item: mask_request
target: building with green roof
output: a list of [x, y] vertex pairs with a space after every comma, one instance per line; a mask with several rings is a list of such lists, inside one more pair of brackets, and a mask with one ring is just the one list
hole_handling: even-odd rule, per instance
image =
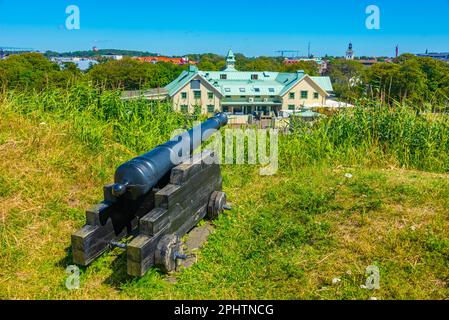
[[249, 114], [255, 111], [262, 112], [266, 114], [273, 112], [277, 114], [281, 111], [291, 111], [298, 110], [309, 105], [317, 106], [326, 104], [326, 100], [333, 91], [332, 85], [329, 77], [312, 77], [306, 74], [301, 70], [295, 73], [266, 72], [242, 72], [235, 69], [235, 57], [231, 49], [226, 59], [226, 68], [222, 71], [201, 71], [195, 66], [191, 66], [176, 79], [164, 88], [166, 93], [173, 104], [174, 110], [185, 112], [193, 112], [196, 107], [201, 107], [202, 113], [211, 113], [219, 111], [235, 114]]

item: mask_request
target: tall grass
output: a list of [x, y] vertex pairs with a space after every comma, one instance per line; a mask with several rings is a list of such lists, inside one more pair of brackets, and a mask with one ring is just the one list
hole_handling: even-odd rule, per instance
[[150, 103], [144, 100], [124, 101], [120, 99], [120, 91], [108, 91], [102, 92], [95, 88], [82, 83], [67, 90], [63, 89], [56, 89], [40, 92], [26, 93], [11, 91], [6, 93], [3, 100], [2, 112], [18, 112], [29, 116], [40, 122], [65, 121], [70, 125], [72, 133], [91, 148], [95, 152], [100, 152], [111, 143], [118, 143], [128, 148], [131, 152], [140, 153], [166, 140], [175, 129], [191, 126], [193, 118], [188, 118], [173, 112], [167, 103]]
[[[362, 102], [359, 106], [349, 110], [345, 110], [310, 125], [300, 121], [293, 121], [291, 133], [280, 138], [280, 169], [296, 169], [308, 163], [322, 161], [329, 161], [341, 164], [361, 164], [392, 165], [438, 172], [449, 172], [449, 115], [417, 114], [416, 109], [401, 105], [390, 107], [383, 106], [375, 102]], [[167, 140], [174, 129], [190, 127], [195, 119], [172, 111], [168, 103], [160, 102], [150, 103], [144, 100], [124, 101], [120, 99], [120, 91], [102, 91], [86, 84], [79, 84], [68, 89], [54, 89], [41, 92], [25, 93], [9, 91], [2, 96], [2, 112], [18, 112], [36, 118], [36, 121], [66, 121], [74, 135], [88, 145], [93, 152], [101, 152], [111, 143], [118, 143], [129, 149], [133, 153], [141, 153]]]
[[449, 116], [442, 114], [420, 114], [404, 104], [393, 107], [386, 107], [373, 102], [366, 105], [342, 111], [327, 118], [310, 125], [300, 121], [294, 121], [292, 134], [283, 138], [281, 144], [282, 159], [284, 164], [296, 165], [302, 163], [320, 161], [324, 159], [337, 162], [391, 164], [412, 168], [438, 172], [449, 172]]

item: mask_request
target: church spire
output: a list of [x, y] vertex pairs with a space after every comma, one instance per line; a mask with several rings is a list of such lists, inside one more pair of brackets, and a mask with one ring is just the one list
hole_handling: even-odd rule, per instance
[[346, 52], [346, 59], [349, 60], [354, 60], [354, 55], [353, 46], [352, 42], [350, 42], [348, 48], [348, 50]]

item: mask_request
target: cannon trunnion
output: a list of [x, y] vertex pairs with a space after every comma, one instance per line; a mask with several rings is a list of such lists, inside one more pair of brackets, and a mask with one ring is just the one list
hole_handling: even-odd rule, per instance
[[[174, 271], [179, 259], [185, 258], [182, 252], [181, 238], [203, 218], [214, 219], [226, 208], [226, 196], [222, 191], [222, 179], [220, 167], [214, 154], [209, 150], [191, 157], [193, 150], [212, 134], [210, 129], [218, 129], [227, 123], [226, 115], [220, 114], [202, 124], [199, 140], [193, 129], [183, 135], [188, 139], [176, 141], [174, 140], [162, 145], [145, 155], [132, 160], [119, 167], [116, 172], [115, 183], [104, 187], [104, 201], [86, 211], [86, 224], [71, 236], [74, 263], [83, 266], [87, 266], [112, 246], [126, 249], [128, 275], [141, 276], [154, 265], [166, 272]], [[161, 154], [168, 155], [182, 144], [188, 144], [189, 154], [176, 164], [167, 162], [171, 159], [161, 158]], [[134, 236], [128, 244], [119, 242], [129, 236]], [[137, 166], [132, 168], [133, 162]], [[147, 166], [147, 170], [141, 166]], [[150, 174], [145, 176], [146, 171]]]

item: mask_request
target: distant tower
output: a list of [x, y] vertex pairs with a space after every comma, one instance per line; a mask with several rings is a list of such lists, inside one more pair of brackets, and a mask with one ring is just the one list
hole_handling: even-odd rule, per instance
[[229, 50], [227, 55], [226, 62], [226, 67], [224, 71], [237, 71], [235, 68], [235, 64], [236, 60], [234, 54], [232, 50]]
[[398, 58], [399, 54], [399, 45], [397, 45], [396, 48], [396, 58]]
[[346, 59], [349, 60], [354, 60], [354, 54], [353, 47], [352, 43], [349, 43], [349, 46], [347, 51], [346, 52]]

